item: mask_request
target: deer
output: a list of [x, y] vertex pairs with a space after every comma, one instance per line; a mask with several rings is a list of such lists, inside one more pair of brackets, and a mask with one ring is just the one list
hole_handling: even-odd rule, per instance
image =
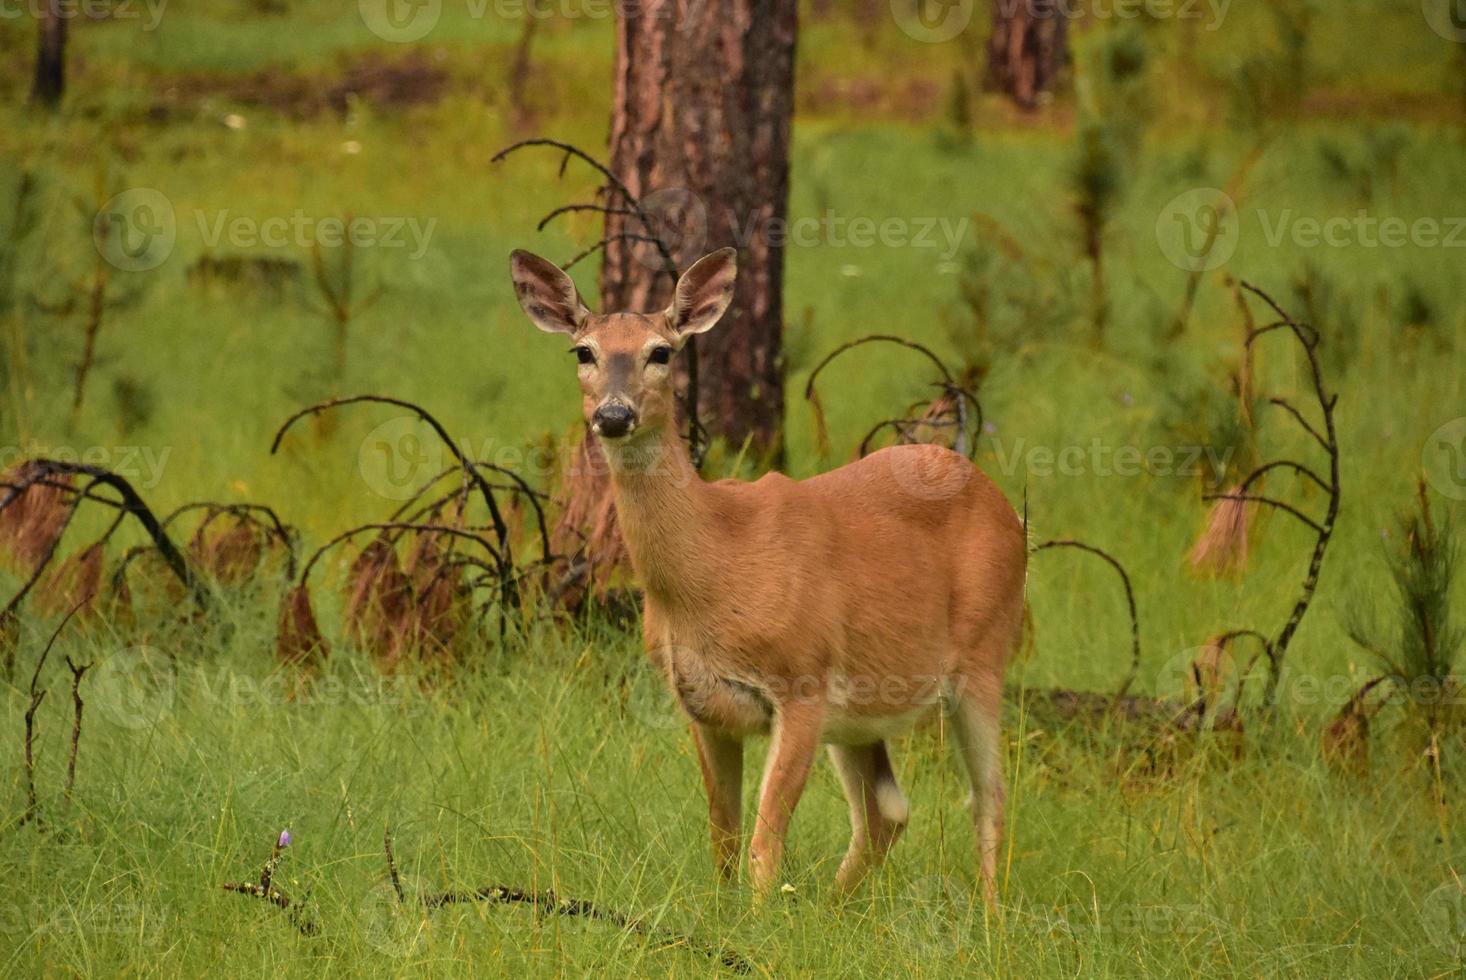
[[789, 824], [823, 744], [849, 803], [852, 838], [836, 874], [836, 892], [848, 892], [882, 862], [907, 825], [910, 809], [893, 766], [889, 742], [932, 716], [945, 717], [967, 776], [984, 900], [992, 908], [1005, 802], [1001, 716], [1005, 667], [1023, 638], [1027, 529], [1001, 491], [966, 456], [934, 444], [895, 445], [799, 482], [774, 471], [754, 481], [703, 481], [678, 430], [673, 362], [690, 338], [715, 328], [733, 300], [737, 250], [725, 248], [702, 257], [677, 279], [670, 305], [659, 313], [591, 313], [565, 271], [522, 249], [511, 253], [511, 278], [521, 308], [536, 328], [571, 338], [586, 421], [604, 451], [620, 529], [642, 597], [645, 650], [689, 720], [706, 794], [713, 861], [724, 880], [737, 878], [741, 858], [744, 742], [753, 736], [770, 736], [748, 853], [748, 875], [758, 902], [776, 886]]

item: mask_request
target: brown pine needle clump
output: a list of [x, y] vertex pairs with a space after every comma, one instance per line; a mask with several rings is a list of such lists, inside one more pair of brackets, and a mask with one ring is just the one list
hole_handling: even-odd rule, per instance
[[377, 538], [368, 545], [353, 563], [348, 578], [348, 600], [345, 615], [346, 634], [354, 643], [372, 654], [381, 669], [391, 669], [410, 645], [413, 626], [412, 582], [402, 570], [394, 546], [383, 538]]
[[552, 546], [555, 553], [570, 556], [570, 563], [555, 598], [568, 608], [578, 608], [590, 596], [604, 596], [616, 571], [629, 568], [629, 557], [618, 529], [613, 495], [610, 491], [608, 467], [602, 451], [592, 436], [588, 436], [581, 444], [570, 470], [563, 482], [559, 505], [562, 517], [553, 534]]
[[36, 465], [29, 460], [14, 467], [0, 478], [0, 501], [11, 498], [0, 512], [0, 553], [16, 567], [27, 569], [33, 568], [47, 556], [64, 530], [72, 507], [71, 498], [75, 495], [67, 489], [75, 484], [71, 475], [51, 475], [42, 482], [32, 483], [17, 494], [11, 488], [36, 477]]
[[35, 594], [36, 609], [44, 616], [56, 615], [74, 607], [90, 606], [100, 589], [103, 568], [104, 544], [99, 541], [70, 556], [43, 579]]
[[253, 524], [241, 519], [234, 519], [226, 529], [209, 533], [207, 521], [200, 525], [190, 543], [190, 554], [195, 566], [221, 584], [235, 586], [243, 583], [252, 576], [260, 564], [263, 554], [260, 532]]
[[1189, 704], [1199, 704], [1207, 711], [1216, 711], [1224, 694], [1230, 667], [1230, 661], [1221, 636], [1216, 636], [1209, 639], [1194, 659], [1186, 675], [1185, 696]]
[[313, 670], [319, 668], [329, 653], [329, 648], [320, 630], [311, 604], [308, 587], [302, 583], [288, 592], [281, 604], [277, 635], [276, 653], [280, 662], [291, 666]]
[[1367, 697], [1371, 690], [1385, 679], [1376, 678], [1363, 686], [1340, 710], [1335, 718], [1324, 730], [1321, 737], [1321, 748], [1324, 759], [1335, 771], [1362, 774], [1368, 769], [1370, 720], [1381, 704], [1370, 704]]
[[1235, 487], [1226, 492], [1222, 499], [1216, 500], [1208, 513], [1204, 529], [1188, 555], [1188, 562], [1193, 570], [1203, 574], [1222, 575], [1237, 575], [1248, 566], [1252, 504], [1242, 499]]
[[436, 533], [419, 534], [407, 564], [407, 573], [410, 578], [414, 595], [414, 612], [411, 636], [406, 640], [423, 655], [430, 654], [443, 659], [450, 658], [453, 642], [468, 621], [471, 610], [461, 578], [461, 567], [452, 563], [450, 554], [446, 556], [438, 545]]

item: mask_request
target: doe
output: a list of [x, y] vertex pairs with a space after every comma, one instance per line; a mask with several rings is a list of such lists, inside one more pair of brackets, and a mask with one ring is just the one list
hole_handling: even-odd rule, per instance
[[733, 297], [737, 254], [730, 247], [703, 257], [679, 279], [670, 308], [658, 313], [591, 314], [562, 269], [523, 250], [511, 253], [511, 271], [518, 301], [536, 327], [573, 338], [586, 419], [606, 452], [621, 533], [644, 593], [644, 639], [649, 654], [690, 719], [708, 799], [713, 857], [725, 878], [737, 873], [741, 844], [743, 741], [753, 734], [771, 734], [749, 852], [749, 875], [760, 896], [775, 886], [787, 829], [821, 743], [826, 745], [849, 802], [853, 836], [835, 882], [848, 890], [881, 860], [907, 824], [909, 809], [896, 777], [886, 742], [934, 711], [946, 711], [969, 781], [984, 897], [992, 905], [1004, 803], [1001, 720], [1004, 669], [1022, 636], [1026, 550], [1024, 526], [1000, 490], [962, 455], [934, 445], [890, 447], [829, 472], [799, 482], [773, 472], [756, 481], [703, 482], [689, 458], [675, 420], [672, 359], [690, 337], [714, 328]]

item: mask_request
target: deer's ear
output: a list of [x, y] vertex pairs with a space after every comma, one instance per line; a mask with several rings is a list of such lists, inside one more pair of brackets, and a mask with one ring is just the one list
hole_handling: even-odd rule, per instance
[[526, 251], [514, 250], [511, 254], [511, 273], [517, 298], [524, 312], [539, 329], [551, 333], [575, 334], [589, 314], [569, 276], [551, 262]]
[[727, 309], [733, 298], [736, 273], [736, 250], [730, 247], [721, 249], [701, 258], [678, 279], [672, 303], [665, 312], [671, 327], [681, 338], [702, 333], [714, 327]]

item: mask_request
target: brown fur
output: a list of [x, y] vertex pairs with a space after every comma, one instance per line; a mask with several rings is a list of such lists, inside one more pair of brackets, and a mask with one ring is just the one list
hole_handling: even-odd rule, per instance
[[516, 252], [513, 269], [521, 302], [540, 329], [563, 332], [595, 353], [595, 362], [579, 368], [587, 420], [608, 402], [633, 408], [637, 425], [624, 438], [604, 439], [621, 530], [645, 594], [644, 633], [649, 653], [692, 720], [709, 801], [715, 859], [724, 874], [736, 870], [741, 826], [742, 741], [751, 734], [773, 734], [750, 849], [750, 873], [760, 894], [775, 885], [785, 833], [820, 744], [827, 743], [851, 804], [853, 838], [836, 883], [852, 887], [898, 837], [908, 816], [884, 742], [935, 709], [946, 708], [970, 776], [985, 895], [992, 901], [1002, 810], [1000, 719], [1003, 672], [1022, 632], [1026, 545], [1022, 522], [998, 489], [962, 455], [929, 444], [893, 447], [803, 482], [774, 473], [754, 482], [702, 482], [676, 430], [671, 368], [649, 362], [649, 353], [662, 343], [679, 349], [687, 336], [716, 324], [732, 288], [731, 249], [701, 260], [679, 282], [677, 299], [665, 314], [589, 314], [565, 276], [548, 263]]

